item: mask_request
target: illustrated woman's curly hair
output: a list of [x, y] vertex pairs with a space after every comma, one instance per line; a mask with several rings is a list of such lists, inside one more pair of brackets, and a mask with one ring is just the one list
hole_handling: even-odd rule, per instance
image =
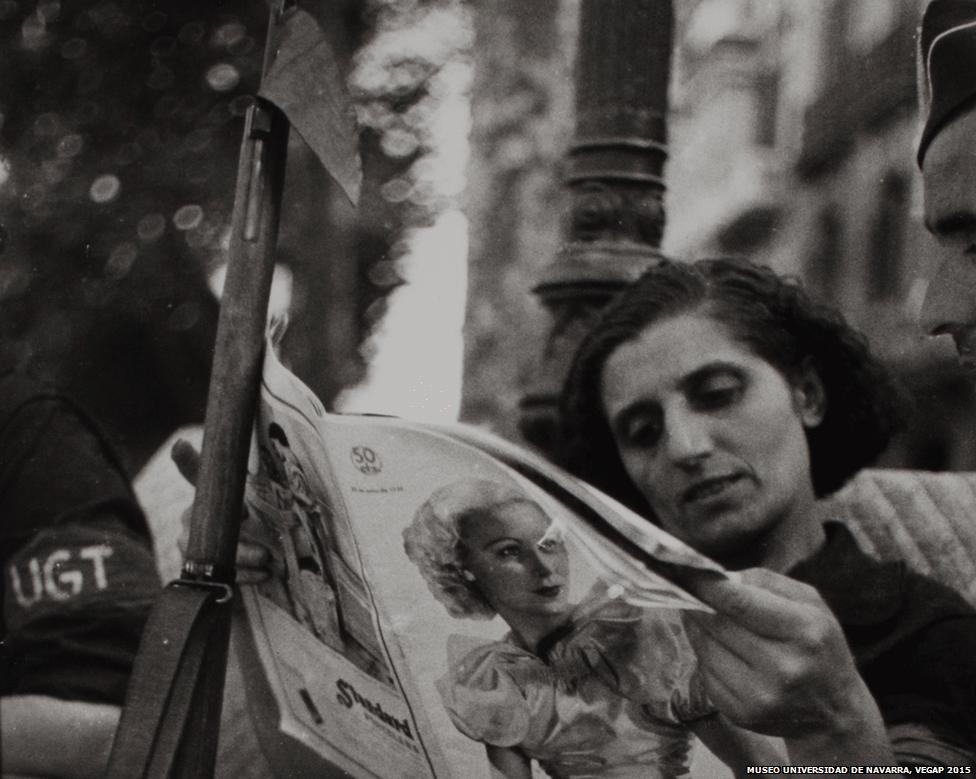
[[451, 483], [435, 491], [417, 511], [411, 523], [403, 532], [404, 547], [407, 557], [415, 564], [434, 597], [445, 606], [451, 616], [490, 620], [496, 612], [479, 591], [475, 582], [469, 581], [463, 577], [463, 548], [461, 543], [460, 526], [462, 522], [489, 517], [503, 507], [515, 503], [535, 504], [518, 489], [501, 483], [482, 479], [463, 479]]
[[820, 497], [838, 489], [859, 470], [872, 462], [883, 451], [901, 421], [906, 398], [885, 367], [869, 351], [864, 337], [849, 326], [837, 311], [814, 302], [794, 280], [780, 276], [770, 269], [743, 260], [714, 259], [688, 263], [664, 261], [650, 269], [612, 301], [580, 345], [566, 381], [560, 403], [561, 454], [567, 469], [647, 516], [650, 509], [622, 467], [606, 416], [601, 395], [602, 370], [611, 354], [654, 323], [683, 313], [703, 314], [726, 326], [733, 337], [778, 370], [789, 381], [799, 377], [806, 366], [814, 367], [824, 386], [827, 407], [821, 424], [807, 431], [814, 491]]

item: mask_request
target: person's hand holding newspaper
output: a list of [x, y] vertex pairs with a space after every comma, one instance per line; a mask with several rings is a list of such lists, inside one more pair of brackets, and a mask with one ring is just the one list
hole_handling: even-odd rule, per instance
[[[236, 582], [240, 585], [257, 585], [270, 577], [269, 565], [272, 559], [269, 550], [259, 543], [242, 535], [237, 547], [236, 560]], [[178, 439], [174, 444], [171, 451], [171, 457], [181, 475], [191, 484], [195, 486], [200, 463], [200, 454], [192, 444], [184, 439]], [[181, 553], [185, 554], [189, 537], [192, 514], [192, 504], [186, 508], [181, 516], [182, 529], [178, 541]]]

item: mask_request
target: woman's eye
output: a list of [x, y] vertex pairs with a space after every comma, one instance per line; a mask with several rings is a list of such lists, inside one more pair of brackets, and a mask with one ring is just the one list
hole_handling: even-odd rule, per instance
[[660, 436], [660, 425], [655, 421], [647, 419], [635, 420], [628, 423], [624, 430], [624, 441], [628, 446], [637, 447], [650, 447], [657, 443]]
[[546, 539], [537, 544], [537, 548], [543, 552], [552, 553], [559, 551], [563, 546], [562, 542], [556, 539]]
[[517, 557], [520, 552], [520, 548], [516, 545], [507, 545], [497, 549], [496, 553], [499, 557], [508, 558]]
[[697, 394], [696, 401], [699, 408], [710, 409], [722, 408], [732, 404], [739, 398], [742, 388], [741, 384], [723, 382], [702, 388]]

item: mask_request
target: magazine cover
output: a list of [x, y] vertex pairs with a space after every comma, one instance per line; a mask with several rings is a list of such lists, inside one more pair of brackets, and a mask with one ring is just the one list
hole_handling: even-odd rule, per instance
[[[685, 689], [694, 661], [684, 641], [677, 610], [705, 607], [665, 577], [678, 566], [727, 575], [717, 566], [622, 507], [528, 452], [475, 429], [425, 426], [391, 418], [327, 414], [313, 394], [278, 362], [269, 344], [248, 480], [244, 533], [272, 549], [274, 575], [264, 584], [243, 590], [248, 639], [243, 658], [253, 690], [251, 710], [266, 750], [296, 775], [344, 775], [368, 777], [488, 777], [491, 765], [484, 741], [536, 742], [534, 770], [554, 761], [608, 759], [587, 753], [585, 733], [610, 727], [616, 734], [610, 751], [654, 750], [646, 733], [621, 714], [620, 701], [605, 691], [631, 685], [649, 711], [659, 706], [665, 719], [680, 705], [694, 706], [694, 690]], [[541, 643], [525, 641], [536, 630]], [[475, 529], [459, 536], [464, 522]]]

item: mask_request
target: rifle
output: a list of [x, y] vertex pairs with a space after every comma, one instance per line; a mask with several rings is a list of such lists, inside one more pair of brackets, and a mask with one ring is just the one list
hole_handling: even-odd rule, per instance
[[[204, 429], [204, 438], [186, 558], [180, 577], [165, 587], [153, 607], [141, 641], [106, 776], [110, 779], [186, 777], [192, 779], [213, 777], [235, 588], [234, 562], [240, 527], [247, 459], [260, 378], [267, 311], [275, 255], [290, 123], [281, 110], [258, 96], [247, 112], [237, 174], [228, 269], [219, 317]], [[274, 58], [275, 32], [292, 0], [273, 0], [263, 70], [267, 74]]]

